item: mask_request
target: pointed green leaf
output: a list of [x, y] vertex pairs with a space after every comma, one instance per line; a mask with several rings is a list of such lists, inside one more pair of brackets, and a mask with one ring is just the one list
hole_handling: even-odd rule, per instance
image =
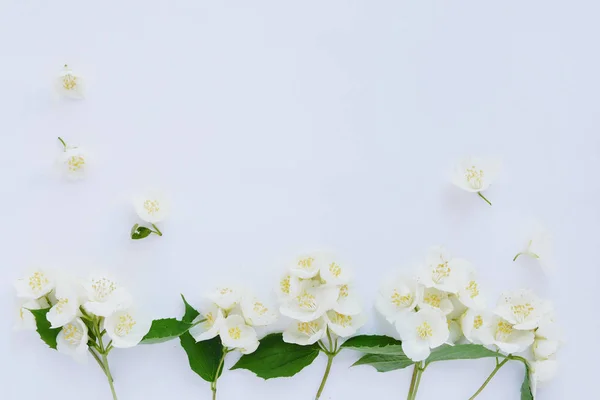
[[189, 332], [187, 332], [180, 336], [180, 342], [188, 357], [190, 368], [203, 379], [209, 382], [213, 382], [217, 377], [221, 375], [222, 370], [219, 366], [221, 359], [224, 356], [221, 341], [218, 336], [212, 339], [204, 341], [196, 342]]
[[62, 328], [51, 328], [51, 323], [47, 320], [46, 316], [50, 309], [50, 308], [43, 309], [29, 310], [33, 315], [36, 323], [37, 330], [39, 334], [41, 339], [51, 348], [57, 350], [57, 337]]
[[152, 232], [150, 229], [142, 226], [137, 226], [137, 224], [132, 228], [131, 233], [131, 239], [132, 239], [136, 240], [145, 238], [151, 234]]
[[164, 319], [154, 320], [149, 331], [140, 343], [145, 344], [152, 344], [165, 342], [176, 338], [187, 332], [193, 325], [189, 323], [178, 320], [174, 318]]
[[525, 366], [525, 374], [523, 382], [521, 388], [521, 400], [534, 400], [534, 397], [531, 390], [530, 373], [531, 372], [528, 363], [524, 362]]
[[461, 344], [453, 346], [447, 345], [443, 345], [433, 350], [425, 362], [429, 363], [439, 361], [453, 360], [468, 359], [472, 359], [504, 357], [502, 354], [492, 351], [481, 345], [473, 344]]
[[401, 341], [395, 339], [391, 337], [380, 335], [361, 335], [350, 338], [340, 346], [343, 348], [355, 350], [368, 354], [389, 354], [404, 355], [401, 345]]
[[254, 352], [247, 355], [243, 355], [240, 359], [231, 369], [247, 369], [264, 379], [293, 376], [307, 366], [311, 364], [318, 355], [320, 351], [318, 345], [311, 345], [303, 346], [284, 342], [281, 333], [269, 334], [261, 340], [258, 349]]
[[405, 355], [376, 354], [366, 354], [353, 364], [353, 366], [362, 365], [369, 365], [375, 368], [379, 372], [386, 372], [394, 370], [401, 369], [405, 368], [414, 364], [414, 362]]
[[185, 306], [185, 313], [182, 319], [183, 322], [192, 323], [196, 317], [200, 315], [198, 311], [193, 308], [187, 301], [183, 294], [181, 296]]

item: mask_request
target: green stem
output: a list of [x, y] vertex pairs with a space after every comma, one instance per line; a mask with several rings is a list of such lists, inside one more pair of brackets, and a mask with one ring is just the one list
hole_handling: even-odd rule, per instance
[[58, 139], [62, 144], [64, 148], [64, 151], [68, 150], [67, 149], [67, 145], [64, 140], [60, 137], [58, 137]]
[[406, 400], [415, 400], [420, 383], [421, 378], [422, 374], [425, 369], [422, 362], [419, 362], [414, 364], [413, 374], [411, 379], [411, 383], [408, 395]]
[[160, 236], [164, 235], [162, 233], [155, 224], [152, 224], [152, 227], [156, 230], [153, 232]]
[[[106, 370], [104, 366], [103, 362], [100, 358], [97, 353], [90, 348], [89, 351], [92, 355], [104, 373], [106, 374]], [[97, 349], [97, 346], [93, 346], [96, 347]]]
[[481, 192], [477, 192], [480, 197], [484, 200], [491, 206], [492, 206], [492, 204]]
[[469, 400], [473, 400], [474, 399], [481, 393], [496, 374], [511, 358], [508, 357], [498, 364], [497, 365], [492, 372], [485, 381], [480, 388], [476, 391], [474, 395], [469, 398]]
[[517, 258], [521, 255], [525, 253], [521, 252], [518, 252], [520, 253], [517, 253], [513, 259], [513, 262], [517, 260]]
[[326, 369], [320, 385], [318, 391], [316, 395], [315, 400], [319, 399], [325, 387], [331, 368], [335, 354], [331, 353], [327, 354], [328, 359]]
[[114, 400], [118, 400], [117, 397], [114, 386], [114, 381], [109, 367], [108, 360], [106, 354], [102, 354], [102, 358], [105, 369], [105, 373], [108, 380], [110, 386], [113, 399]]
[[217, 372], [215, 378], [213, 382], [211, 382], [212, 398], [214, 400], [216, 400], [217, 386], [217, 381], [221, 373], [222, 369], [224, 365], [224, 361], [226, 354], [230, 351], [225, 347], [223, 347], [222, 355], [218, 365]]

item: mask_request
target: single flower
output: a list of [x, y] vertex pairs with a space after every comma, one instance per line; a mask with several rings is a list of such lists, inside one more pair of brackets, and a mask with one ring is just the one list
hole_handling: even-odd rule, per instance
[[255, 350], [258, 345], [258, 340], [256, 331], [251, 326], [247, 325], [244, 319], [241, 315], [230, 315], [225, 319], [221, 325], [219, 334], [224, 347], [231, 349], [243, 349], [247, 352], [251, 349]]
[[500, 165], [497, 161], [486, 159], [471, 157], [466, 157], [459, 161], [455, 167], [452, 177], [452, 183], [458, 187], [469, 192], [477, 193], [483, 199], [491, 206], [491, 202], [487, 198], [483, 196], [482, 192], [488, 189], [496, 178], [500, 169]]
[[308, 279], [316, 277], [318, 275], [321, 268], [322, 267], [326, 268], [326, 265], [324, 257], [319, 255], [313, 254], [315, 255], [306, 255], [298, 257], [294, 264], [291, 266], [290, 271], [291, 275], [295, 276], [301, 279]]
[[55, 285], [54, 277], [49, 273], [41, 269], [35, 270], [29, 275], [24, 278], [18, 279], [14, 284], [17, 293], [17, 297], [27, 299], [35, 300], [47, 295], [54, 289]]
[[84, 322], [80, 318], [76, 318], [63, 326], [56, 339], [57, 343], [57, 350], [72, 357], [79, 362], [84, 362], [87, 360], [88, 344], [88, 328]]
[[84, 98], [84, 83], [82, 77], [76, 74], [65, 64], [63, 69], [59, 75], [57, 79], [57, 89], [60, 94], [66, 97], [76, 99], [80, 99]]
[[131, 230], [131, 238], [135, 240], [146, 238], [151, 234], [155, 234], [159, 236], [163, 235], [162, 231], [155, 225], [163, 220], [170, 214], [170, 203], [163, 194], [157, 192], [153, 192], [145, 195], [135, 197], [133, 201], [134, 209], [136, 213], [141, 220], [151, 224], [151, 228], [146, 227], [135, 224]]
[[307, 280], [301, 282], [298, 292], [293, 296], [283, 301], [280, 307], [280, 313], [283, 315], [299, 321], [306, 322], [312, 321], [324, 315], [326, 311], [331, 310], [335, 305], [339, 296], [339, 288], [332, 286], [328, 286], [320, 285], [316, 282]]
[[264, 326], [272, 324], [277, 320], [278, 316], [275, 309], [268, 304], [253, 296], [243, 296], [240, 304], [243, 316], [245, 319], [247, 324], [251, 326]]
[[405, 353], [410, 359], [416, 362], [424, 360], [430, 355], [432, 349], [440, 346], [449, 340], [449, 330], [446, 318], [440, 311], [428, 309], [423, 309], [414, 313], [410, 313], [395, 322], [396, 328], [402, 339], [402, 346]]
[[464, 337], [470, 342], [475, 344], [492, 345], [494, 341], [492, 326], [492, 322], [497, 322], [493, 314], [489, 310], [468, 309], [462, 316], [460, 320], [461, 327]]
[[323, 263], [319, 271], [320, 277], [327, 285], [342, 285], [346, 284], [350, 282], [352, 278], [350, 271], [341, 263], [330, 259]]
[[514, 325], [514, 329], [521, 330], [531, 330], [537, 328], [543, 316], [550, 311], [550, 304], [539, 298], [529, 290], [517, 290], [519, 291], [509, 292], [502, 294], [494, 311], [495, 313]]
[[424, 309], [428, 309], [437, 310], [441, 312], [446, 316], [451, 314], [454, 308], [452, 303], [447, 292], [442, 291], [435, 288], [424, 288], [423, 290], [422, 297], [418, 303], [419, 308]]
[[470, 270], [466, 272], [466, 278], [463, 282], [456, 296], [461, 303], [465, 306], [469, 308], [480, 309], [484, 309], [486, 306], [486, 300], [481, 287], [476, 279], [474, 270]]
[[284, 273], [279, 281], [279, 285], [276, 288], [276, 292], [279, 299], [282, 300], [286, 299], [296, 294], [300, 286], [301, 279], [295, 276], [288, 272]]
[[341, 337], [348, 337], [353, 335], [366, 323], [366, 316], [362, 313], [354, 315], [344, 315], [332, 310], [325, 312], [324, 317], [331, 332]]
[[56, 301], [49, 311], [46, 316], [47, 320], [51, 323], [51, 328], [56, 328], [61, 327], [72, 321], [78, 314], [80, 305], [78, 293], [69, 286], [65, 285], [58, 285], [55, 292]]
[[84, 150], [78, 147], [67, 145], [63, 139], [59, 137], [58, 139], [61, 143], [63, 147], [63, 150], [58, 159], [58, 163], [64, 173], [65, 176], [71, 180], [78, 180], [84, 178], [87, 167], [87, 156]]
[[430, 249], [423, 265], [418, 268], [417, 281], [427, 288], [435, 288], [450, 293], [456, 294], [461, 288], [465, 278], [465, 274], [471, 267], [469, 262], [460, 258], [455, 258], [450, 255], [444, 247], [437, 246]]
[[516, 329], [514, 325], [510, 322], [495, 314], [487, 327], [488, 331], [487, 335], [491, 335], [493, 339], [492, 343], [502, 351], [509, 354], [523, 352], [532, 345], [534, 340], [534, 333], [530, 330], [522, 330]]
[[136, 346], [149, 331], [152, 323], [152, 319], [147, 317], [136, 310], [130, 308], [115, 312], [105, 319], [104, 326], [106, 333], [112, 341], [112, 346], [116, 348], [128, 348]]
[[413, 278], [401, 274], [392, 279], [385, 280], [381, 287], [377, 296], [375, 307], [387, 320], [388, 322], [393, 323], [407, 314], [414, 311], [418, 303], [421, 301], [423, 293], [423, 287], [416, 282]]
[[[192, 336], [197, 342], [211, 339], [215, 337], [219, 334], [219, 330], [224, 319], [224, 316], [222, 311], [216, 304], [212, 303], [208, 307], [200, 308], [200, 315], [192, 323], [199, 323], [192, 327], [189, 331]], [[198, 322], [204, 319], [204, 322]]]
[[234, 286], [222, 286], [217, 288], [206, 296], [207, 298], [214, 303], [219, 307], [224, 310], [230, 310], [239, 304], [241, 300], [242, 296], [242, 290]]
[[315, 320], [306, 322], [299, 322], [295, 321], [289, 325], [287, 329], [283, 333], [283, 340], [288, 343], [292, 343], [300, 345], [312, 345], [325, 337], [326, 333], [327, 325], [324, 318], [322, 317]]
[[94, 276], [83, 283], [84, 289], [86, 294], [87, 300], [84, 304], [84, 308], [89, 312], [102, 317], [107, 317], [119, 310], [123, 310], [131, 305], [132, 301], [131, 295], [122, 287], [113, 280], [103, 276]]
[[513, 261], [516, 261], [519, 256], [524, 255], [531, 257], [537, 260], [544, 271], [549, 271], [555, 268], [555, 266], [552, 235], [548, 231], [543, 228], [538, 226], [535, 230], [525, 249], [514, 256]]

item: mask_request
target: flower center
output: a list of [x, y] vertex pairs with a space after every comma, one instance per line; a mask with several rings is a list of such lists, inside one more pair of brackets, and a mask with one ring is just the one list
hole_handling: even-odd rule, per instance
[[483, 324], [483, 318], [479, 315], [478, 315], [474, 318], [473, 327], [475, 329], [479, 329]]
[[417, 335], [422, 339], [426, 339], [433, 336], [433, 331], [429, 323], [425, 321], [420, 325], [416, 328]]
[[133, 317], [129, 314], [126, 314], [119, 317], [119, 323], [116, 325], [115, 332], [118, 336], [123, 336], [128, 335], [136, 324], [137, 323]]
[[392, 303], [396, 305], [398, 307], [405, 307], [403, 308], [409, 307], [412, 303], [413, 301], [413, 297], [411, 293], [404, 295], [400, 295], [400, 294], [395, 288], [391, 297]]
[[41, 272], [37, 271], [32, 274], [29, 278], [29, 285], [32, 291], [37, 292], [43, 291], [43, 287], [49, 283], [49, 281], [45, 274]]
[[298, 331], [307, 335], [310, 336], [319, 330], [319, 325], [316, 321], [312, 321], [310, 322], [302, 322], [297, 324]]
[[342, 298], [347, 298], [349, 294], [349, 289], [348, 285], [342, 285], [340, 286], [340, 290], [339, 297]]
[[235, 340], [237, 340], [241, 338], [241, 329], [238, 327], [233, 327], [228, 329], [228, 333], [231, 338]]
[[329, 269], [329, 270], [333, 276], [338, 277], [341, 275], [342, 270], [340, 266], [334, 262], [330, 264]]
[[75, 89], [77, 85], [77, 77], [71, 74], [67, 74], [62, 77], [63, 88], [67, 90], [75, 90]]
[[343, 327], [347, 327], [351, 325], [352, 321], [352, 317], [347, 315], [340, 314], [336, 312], [334, 312], [334, 317], [332, 318], [332, 322]]
[[69, 344], [74, 345], [78, 345], [81, 341], [83, 337], [83, 332], [80, 328], [73, 324], [68, 324], [63, 327], [63, 332], [64, 338]]
[[309, 269], [311, 268], [314, 261], [314, 258], [312, 257], [309, 257], [301, 259], [298, 262], [298, 266], [303, 269]]
[[482, 185], [484, 174], [483, 170], [479, 169], [478, 169], [474, 166], [470, 167], [472, 168], [467, 168], [465, 174], [465, 176], [470, 185], [474, 188], [480, 188], [484, 185]]
[[512, 334], [513, 330], [513, 326], [509, 323], [504, 321], [499, 321], [497, 325], [496, 338], [497, 340], [502, 341], [507, 340], [508, 336]]
[[104, 278], [98, 279], [92, 279], [92, 288], [94, 292], [96, 300], [102, 301], [112, 293], [116, 288], [116, 283], [108, 279]]
[[269, 310], [260, 302], [255, 302], [254, 305], [253, 309], [255, 313], [256, 313], [259, 315], [264, 315]]
[[84, 157], [80, 156], [71, 156], [68, 160], [67, 164], [70, 171], [75, 172], [81, 169], [85, 166], [85, 161]]
[[315, 296], [309, 293], [305, 290], [303, 290], [303, 292], [296, 297], [296, 299], [300, 308], [308, 310], [312, 310], [316, 309], [317, 305], [316, 304], [316, 300]]
[[290, 294], [290, 284], [291, 276], [288, 275], [281, 280], [280, 285], [280, 289], [282, 293], [286, 294]]
[[226, 295], [229, 294], [233, 292], [233, 290], [229, 288], [223, 288], [218, 292], [222, 295]]
[[156, 200], [146, 200], [143, 205], [145, 209], [148, 213], [149, 214], [153, 216], [154, 215], [160, 211], [160, 205], [158, 201]]
[[435, 308], [439, 308], [441, 303], [441, 296], [434, 294], [427, 294], [423, 299], [424, 303], [428, 304], [433, 307]]
[[510, 307], [517, 320], [522, 321], [526, 319], [535, 309], [530, 303], [525, 304], [514, 305]]
[[61, 314], [64, 310], [64, 308], [68, 305], [69, 301], [69, 299], [67, 298], [60, 298], [55, 306], [55, 309], [58, 314]]
[[215, 318], [212, 312], [210, 312], [205, 316], [206, 318], [206, 322], [209, 326], [213, 326], [215, 322]]
[[436, 266], [433, 271], [432, 275], [432, 279], [435, 283], [439, 284], [442, 280], [450, 275], [451, 271], [451, 269], [448, 264], [448, 261], [444, 261]]
[[467, 285], [466, 289], [472, 299], [478, 296], [480, 292], [479, 293], [478, 284], [474, 281], [470, 281], [468, 287]]

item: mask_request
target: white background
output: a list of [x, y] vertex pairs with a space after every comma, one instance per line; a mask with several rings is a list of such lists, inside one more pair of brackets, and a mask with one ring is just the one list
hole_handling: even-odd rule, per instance
[[[554, 301], [567, 335], [558, 378], [538, 393], [541, 400], [594, 398], [599, 321], [597, 309], [600, 180], [598, 96], [599, 88], [597, 1], [299, 1], [105, 1], [101, 2], [1, 0], [0, 5], [0, 143], [2, 240], [1, 297], [2, 397], [9, 399], [110, 399], [108, 384], [93, 361], [83, 367], [44, 346], [33, 332], [12, 332], [14, 293], [9, 283], [34, 264], [67, 269], [83, 277], [96, 268], [114, 272], [156, 317], [182, 315], [179, 292], [196, 301], [216, 284], [242, 282], [265, 296], [294, 256], [308, 250], [331, 249], [353, 266], [371, 320], [363, 332], [389, 332], [371, 308], [382, 277], [423, 255], [431, 244], [443, 244], [456, 255], [473, 261], [493, 301], [502, 290], [530, 287]], [[111, 362], [120, 399], [209, 399], [209, 385], [190, 370], [183, 350], [174, 342], [111, 352]], [[368, 367], [348, 368], [358, 355], [348, 351], [337, 358], [323, 399], [405, 399], [411, 373], [410, 369], [381, 374]], [[219, 399], [312, 399], [326, 364], [323, 357], [293, 378], [262, 381], [245, 370], [227, 371], [219, 382]], [[432, 365], [423, 376], [419, 399], [465, 399], [474, 392], [494, 366], [493, 359]], [[487, 193], [494, 206], [449, 185], [445, 175], [457, 158], [465, 154], [498, 156], [504, 161], [503, 175]], [[149, 186], [164, 189], [173, 199], [172, 217], [160, 226], [166, 235], [135, 242], [127, 236], [136, 219], [128, 200], [130, 195]], [[526, 242], [528, 220], [539, 219], [555, 234], [558, 271], [545, 278], [534, 261], [510, 261]], [[58, 135], [92, 153], [89, 178], [73, 185], [53, 171], [54, 158], [61, 152]], [[66, 62], [87, 79], [87, 99], [79, 102], [58, 99], [53, 91], [54, 78]], [[517, 399], [522, 377], [522, 365], [505, 366], [480, 399]]]

